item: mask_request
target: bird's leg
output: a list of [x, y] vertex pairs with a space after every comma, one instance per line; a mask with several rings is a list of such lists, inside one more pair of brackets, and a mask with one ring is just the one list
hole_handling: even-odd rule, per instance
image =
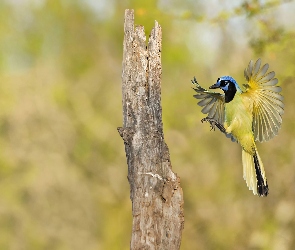
[[202, 123], [205, 122], [209, 122], [210, 124], [211, 130], [212, 130], [216, 131], [215, 130], [216, 121], [213, 119], [206, 117], [207, 118], [203, 118], [201, 121]]
[[222, 133], [227, 134], [226, 130], [223, 125], [218, 122], [215, 120], [211, 118], [207, 117], [205, 118], [204, 118], [201, 120], [202, 124], [205, 120], [205, 122], [209, 122], [211, 126], [211, 131], [212, 129], [215, 130], [215, 125]]

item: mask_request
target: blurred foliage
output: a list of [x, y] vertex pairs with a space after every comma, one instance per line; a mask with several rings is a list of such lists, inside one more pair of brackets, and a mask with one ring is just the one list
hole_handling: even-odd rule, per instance
[[[123, 143], [116, 130], [122, 123], [121, 90], [121, 73], [124, 9], [134, 8], [136, 23], [144, 26], [148, 35], [157, 19], [163, 30], [163, 42], [162, 61], [163, 65], [162, 88], [163, 121], [166, 141], [169, 147], [174, 171], [180, 176], [185, 198], [185, 225], [181, 249], [295, 249], [295, 182], [293, 144], [295, 147], [293, 85], [295, 74], [295, 43], [294, 16], [295, 4], [291, 1], [207, 1], [153, 0], [149, 1], [65, 0], [2, 0], [0, 4], [0, 178], [0, 249], [72, 249], [128, 249], [131, 231], [131, 207], [127, 177], [127, 168]], [[242, 176], [241, 150], [238, 144], [232, 143], [220, 133], [210, 131], [209, 125], [199, 123], [202, 115], [193, 97], [190, 81], [195, 74], [200, 83], [206, 87], [213, 83], [220, 75], [230, 74], [243, 83], [243, 70], [250, 59], [259, 57], [270, 64], [271, 70], [275, 70], [283, 88], [286, 107], [282, 130], [277, 138], [258, 146], [265, 166], [271, 193], [267, 198], [255, 197], [247, 188]]]

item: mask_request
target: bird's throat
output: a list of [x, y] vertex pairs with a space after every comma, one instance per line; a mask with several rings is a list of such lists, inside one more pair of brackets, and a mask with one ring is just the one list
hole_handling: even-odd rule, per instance
[[237, 90], [236, 91], [236, 86], [232, 83], [230, 83], [228, 87], [227, 91], [223, 92], [225, 93], [225, 103], [228, 103], [232, 101], [235, 95]]

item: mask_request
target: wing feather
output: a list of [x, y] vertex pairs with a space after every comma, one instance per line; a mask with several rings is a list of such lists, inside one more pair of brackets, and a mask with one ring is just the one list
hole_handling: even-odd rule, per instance
[[270, 72], [260, 78], [256, 79], [257, 83], [263, 84], [261, 83], [267, 82], [272, 79], [275, 75], [275, 72], [273, 71], [271, 72]]
[[261, 60], [257, 60], [254, 66], [253, 73], [253, 75], [257, 75], [257, 74], [259, 71], [261, 64]]
[[224, 95], [219, 93], [209, 91], [201, 87], [198, 83], [195, 78], [192, 82], [194, 84], [194, 88], [193, 88], [197, 93], [197, 94], [193, 96], [197, 99], [202, 99], [198, 103], [199, 106], [203, 107], [202, 109], [202, 113], [207, 114], [208, 114], [208, 117], [213, 119], [222, 124], [224, 123], [224, 118], [225, 106]]
[[212, 107], [208, 114], [208, 117], [214, 117], [217, 111], [217, 102], [215, 102]]
[[273, 86], [277, 84], [278, 83], [278, 79], [277, 78], [273, 78], [273, 79], [267, 82], [262, 84], [264, 86]]
[[247, 88], [245, 92], [250, 94], [251, 98], [254, 100], [253, 107], [253, 124], [252, 124], [255, 140], [262, 142], [266, 141], [272, 138], [277, 135], [282, 123], [282, 115], [284, 112], [283, 96], [280, 94], [281, 90], [282, 90], [280, 86], [277, 86], [278, 80], [275, 76], [275, 72], [273, 71], [266, 73], [270, 65], [266, 64], [261, 67], [261, 59], [258, 59], [254, 65], [252, 59], [248, 66], [244, 71], [244, 74], [248, 84], [245, 85]]
[[212, 103], [213, 98], [208, 97], [206, 98], [205, 98], [198, 102], [198, 105], [202, 107], [205, 106], [210, 105], [210, 103]]
[[[266, 65], [263, 65], [260, 71], [257, 75], [257, 77], [256, 75], [257, 79], [260, 79], [264, 74], [265, 76], [265, 74], [267, 71], [269, 67], [269, 64], [264, 64]], [[259, 58], [258, 60], [260, 60]]]

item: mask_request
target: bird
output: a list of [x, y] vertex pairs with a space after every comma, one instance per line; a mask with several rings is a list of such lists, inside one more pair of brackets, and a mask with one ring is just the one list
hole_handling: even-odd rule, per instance
[[195, 76], [192, 81], [193, 85], [193, 89], [198, 93], [193, 96], [197, 99], [201, 99], [197, 104], [202, 107], [201, 112], [208, 115], [200, 121], [202, 122], [209, 122], [211, 126], [211, 130], [217, 128], [233, 141], [238, 142], [242, 148], [242, 156], [243, 176], [249, 189], [253, 191], [253, 194], [263, 197], [269, 195], [269, 190], [264, 168], [263, 164], [257, 149], [255, 141], [262, 142], [268, 141], [277, 135], [282, 123], [282, 117], [284, 110], [283, 95], [280, 93], [282, 89], [278, 84], [278, 80], [275, 76], [275, 71], [268, 72], [269, 64], [264, 64], [262, 67], [260, 58], [254, 63], [252, 59], [244, 71], [245, 82], [240, 86], [232, 76], [223, 76], [218, 78], [215, 84], [209, 87], [209, 89], [221, 89], [223, 93], [209, 91], [200, 86]]

